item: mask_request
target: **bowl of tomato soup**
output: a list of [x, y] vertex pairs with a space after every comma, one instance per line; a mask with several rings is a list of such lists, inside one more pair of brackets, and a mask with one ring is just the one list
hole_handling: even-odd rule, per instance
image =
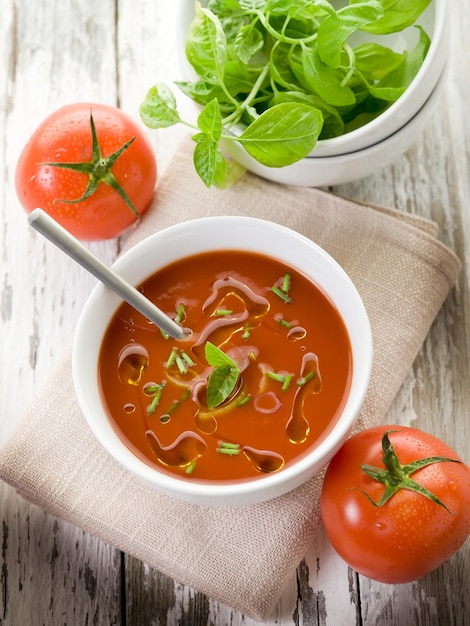
[[243, 505], [270, 499], [292, 490], [319, 472], [347, 439], [367, 393], [372, 361], [372, 338], [367, 314], [357, 289], [338, 263], [317, 244], [289, 228], [258, 218], [222, 216], [185, 222], [158, 232], [135, 246], [115, 263], [114, 268], [186, 331], [181, 339], [174, 340], [102, 284], [96, 286], [83, 309], [76, 331], [73, 352], [73, 377], [78, 400], [90, 428], [107, 451], [128, 470], [167, 495], [193, 503], [228, 506]]

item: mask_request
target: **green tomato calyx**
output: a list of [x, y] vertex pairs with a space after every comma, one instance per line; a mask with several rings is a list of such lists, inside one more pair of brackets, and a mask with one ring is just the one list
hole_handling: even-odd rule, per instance
[[87, 174], [89, 178], [87, 188], [82, 196], [73, 200], [55, 199], [68, 204], [73, 204], [81, 202], [94, 194], [101, 183], [106, 184], [117, 192], [139, 221], [141, 216], [124, 190], [114, 175], [112, 169], [117, 160], [120, 156], [134, 141], [136, 137], [133, 137], [121, 146], [121, 147], [108, 157], [103, 156], [99, 143], [92, 114], [90, 112], [90, 123], [92, 139], [92, 160], [88, 161], [75, 163], [51, 162], [41, 164], [75, 171]]
[[362, 470], [371, 478], [385, 485], [385, 491], [380, 499], [377, 503], [364, 491], [360, 490], [374, 506], [379, 507], [383, 506], [392, 496], [402, 489], [405, 489], [422, 495], [439, 505], [445, 508], [450, 514], [454, 514], [440, 499], [425, 487], [414, 480], [411, 475], [418, 470], [429, 465], [442, 462], [448, 462], [461, 463], [460, 460], [437, 456], [429, 457], [417, 460], [405, 465], [401, 464], [398, 458], [394, 447], [389, 438], [389, 434], [396, 431], [386, 431], [382, 438], [383, 460], [386, 470], [366, 464], [361, 465]]

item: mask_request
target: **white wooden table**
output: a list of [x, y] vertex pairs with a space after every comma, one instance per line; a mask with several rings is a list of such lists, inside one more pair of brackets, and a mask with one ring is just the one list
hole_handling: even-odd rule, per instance
[[[174, 26], [179, 1], [149, 0], [2, 0], [0, 15], [0, 212], [0, 270], [1, 420], [0, 441], [6, 440], [71, 335], [83, 304], [95, 281], [40, 237], [32, 237], [14, 191], [14, 170], [20, 149], [43, 118], [63, 104], [78, 101], [92, 101], [118, 105], [138, 120], [138, 107], [148, 88], [157, 80], [170, 81], [177, 77]], [[412, 149], [394, 164], [366, 180], [335, 188], [334, 192], [432, 218], [440, 224], [440, 238], [457, 252], [464, 266], [457, 288], [450, 294], [392, 408], [389, 421], [415, 425], [444, 439], [469, 463], [470, 457], [470, 293], [470, 69], [470, 3], [466, 0], [449, 0], [452, 17], [452, 65], [443, 101]], [[198, 625], [255, 624], [252, 620], [164, 576], [97, 539], [27, 503], [2, 484], [0, 500], [2, 527], [0, 566], [0, 623], [16, 626], [43, 624]], [[321, 535], [309, 551], [280, 602], [271, 624], [381, 625], [398, 626], [433, 624], [464, 626], [470, 624], [470, 542], [442, 568], [419, 582], [402, 586], [381, 586], [351, 572], [334, 553]], [[149, 134], [162, 172], [166, 166], [182, 130], [172, 129]], [[112, 262], [119, 251], [119, 240], [90, 246], [106, 262]]]

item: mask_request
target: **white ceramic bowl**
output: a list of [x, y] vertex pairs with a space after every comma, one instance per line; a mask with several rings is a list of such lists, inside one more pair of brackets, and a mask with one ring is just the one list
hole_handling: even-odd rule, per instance
[[447, 78], [447, 65], [438, 82], [430, 96], [418, 113], [399, 130], [387, 138], [373, 145], [354, 152], [333, 156], [321, 157], [309, 156], [291, 165], [281, 168], [270, 168], [262, 165], [248, 154], [241, 145], [235, 142], [225, 142], [224, 147], [231, 157], [250, 171], [264, 178], [280, 183], [301, 186], [318, 187], [342, 184], [367, 177], [394, 161], [415, 143], [424, 126], [437, 106]]
[[358, 292], [344, 271], [324, 250], [307, 238], [289, 229], [268, 221], [252, 218], [226, 216], [200, 219], [179, 224], [154, 234], [131, 249], [116, 262], [114, 267], [122, 276], [133, 284], [139, 284], [160, 268], [177, 259], [201, 251], [234, 248], [257, 251], [277, 258], [307, 275], [330, 297], [344, 319], [352, 347], [353, 371], [350, 392], [341, 415], [332, 430], [317, 447], [294, 463], [275, 473], [256, 479], [227, 484], [198, 483], [160, 472], [137, 458], [119, 438], [108, 419], [102, 400], [98, 383], [98, 359], [102, 339], [109, 322], [121, 302], [120, 298], [103, 285], [99, 283], [90, 296], [83, 310], [76, 330], [73, 352], [73, 377], [78, 400], [91, 429], [106, 450], [126, 468], [159, 491], [182, 500], [203, 505], [243, 505], [270, 499], [292, 490], [319, 472], [338, 450], [349, 434], [363, 403], [368, 386], [372, 361], [372, 343], [370, 326], [366, 312]]
[[[401, 128], [420, 111], [429, 98], [440, 78], [449, 56], [450, 20], [448, 0], [433, 0], [416, 23], [424, 28], [431, 39], [431, 44], [424, 62], [414, 79], [403, 95], [378, 117], [358, 129], [334, 138], [318, 141], [310, 156], [317, 157], [337, 156], [358, 151], [376, 144], [389, 137]], [[400, 32], [379, 36], [357, 31], [352, 42], [356, 45], [366, 42], [376, 42], [389, 47], [398, 52], [405, 50], [412, 50], [418, 39], [418, 29], [410, 27]], [[194, 71], [187, 61], [184, 54], [186, 37], [194, 14], [194, 0], [184, 0], [181, 5], [177, 30], [178, 59], [183, 77], [190, 79], [195, 77]], [[332, 4], [337, 7], [346, 3], [333, 0]], [[239, 159], [239, 150], [234, 158]], [[278, 177], [272, 179], [282, 181]]]

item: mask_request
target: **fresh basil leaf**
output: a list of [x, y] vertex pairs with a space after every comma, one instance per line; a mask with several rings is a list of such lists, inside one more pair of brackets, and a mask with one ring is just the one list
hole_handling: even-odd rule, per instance
[[237, 367], [232, 367], [229, 365], [220, 365], [213, 370], [208, 379], [207, 385], [206, 396], [207, 406], [211, 409], [215, 408], [224, 402], [231, 394], [235, 388], [239, 375], [239, 371]]
[[349, 87], [340, 83], [342, 79], [338, 70], [325, 64], [320, 57], [316, 48], [304, 48], [302, 52], [302, 67], [305, 79], [308, 83], [311, 89], [329, 104], [340, 107], [352, 105], [356, 100], [355, 95]]
[[254, 84], [259, 73], [254, 69], [250, 69], [250, 67], [237, 61], [230, 61], [226, 63], [225, 70], [225, 75], [224, 79], [226, 88], [233, 97], [237, 97], [240, 95], [245, 96], [249, 94]]
[[370, 88], [371, 94], [379, 98], [390, 100], [393, 92], [389, 90], [395, 90], [397, 95], [395, 99], [401, 95], [411, 83], [421, 67], [430, 46], [430, 41], [429, 37], [422, 27], [417, 26], [420, 34], [418, 42], [414, 49], [408, 54], [404, 56], [402, 63], [375, 85]]
[[257, 27], [257, 23], [254, 21], [249, 24], [243, 26], [240, 30], [235, 41], [235, 47], [238, 57], [244, 64], [248, 64], [251, 59], [264, 47], [264, 37]]
[[183, 93], [190, 97], [195, 102], [203, 106], [205, 106], [215, 98], [218, 102], [221, 113], [227, 110], [232, 111], [233, 109], [233, 102], [229, 102], [226, 94], [220, 86], [212, 85], [201, 80], [193, 82], [185, 81], [176, 81], [175, 83]]
[[238, 141], [242, 144], [248, 153], [264, 165], [271, 167], [280, 167], [291, 164], [307, 156], [315, 146], [322, 127], [323, 119], [320, 111], [308, 105], [295, 103], [283, 103], [268, 109], [261, 115], [238, 137]]
[[186, 43], [186, 55], [188, 60], [200, 78], [210, 83], [219, 84], [223, 83], [224, 67], [227, 56], [227, 44], [225, 35], [220, 21], [216, 15], [209, 10], [203, 8], [196, 2], [196, 15], [190, 27], [188, 37]]
[[318, 34], [317, 43], [318, 53], [322, 61], [329, 66], [335, 68], [339, 67], [341, 58], [341, 54], [343, 46], [350, 35], [361, 27], [374, 21], [383, 16], [383, 9], [379, 0], [367, 0], [363, 2], [357, 2], [338, 10], [337, 13], [327, 16], [321, 23], [318, 29]]
[[218, 87], [201, 80], [195, 81], [176, 81], [175, 83], [183, 93], [199, 104], [207, 105], [215, 97], [217, 93], [221, 94], [222, 90]]
[[193, 155], [193, 161], [195, 169], [201, 179], [208, 188], [217, 180], [224, 178], [225, 172], [222, 171], [224, 167], [224, 158], [218, 147], [217, 141], [212, 138], [208, 133], [198, 133], [192, 137], [196, 144]]
[[240, 373], [237, 365], [230, 357], [219, 348], [210, 342], [206, 342], [205, 347], [205, 355], [208, 362], [214, 369], [208, 378], [207, 393], [207, 403], [209, 408], [214, 408], [222, 403], [228, 398], [235, 388]]
[[266, 0], [265, 11], [274, 16], [279, 15], [283, 15], [291, 17], [298, 17], [313, 18], [322, 15], [335, 13], [334, 8], [328, 0], [316, 0], [313, 4], [311, 0]]
[[252, 10], [263, 9], [265, 4], [265, 0], [239, 0], [239, 3], [241, 8], [249, 11]]
[[376, 43], [366, 43], [354, 48], [355, 65], [357, 70], [362, 73], [369, 83], [371, 82], [383, 79], [388, 74], [400, 65], [403, 61], [404, 55]]
[[224, 189], [234, 183], [237, 178], [233, 177], [232, 179], [232, 168], [229, 168], [226, 160], [220, 149], [217, 147], [215, 156], [216, 158], [215, 167], [213, 173], [212, 181], [212, 185], [220, 189]]
[[388, 109], [389, 104], [382, 100], [380, 108], [375, 111], [364, 111], [359, 113], [349, 121], [345, 123], [344, 128], [344, 133], [348, 133], [361, 127], [377, 118], [387, 107]]
[[208, 4], [208, 8], [215, 14], [219, 16], [219, 17], [230, 16], [240, 11], [240, 3], [236, 0], [210, 0]]
[[171, 89], [162, 83], [159, 83], [149, 90], [143, 102], [140, 107], [140, 115], [142, 120], [149, 128], [156, 129], [169, 127], [182, 121], [177, 111], [176, 99]]
[[298, 82], [289, 62], [289, 53], [292, 46], [285, 44], [280, 44], [273, 47], [270, 57], [270, 72], [271, 76], [276, 83], [283, 88], [289, 90], [298, 90], [299, 86]]
[[206, 340], [205, 347], [205, 356], [207, 361], [211, 366], [216, 367], [223, 365], [227, 365], [231, 367], [236, 367], [236, 363], [223, 351], [212, 343]]
[[218, 141], [220, 138], [222, 131], [222, 120], [219, 105], [217, 99], [213, 98], [204, 108], [199, 115], [197, 121], [198, 128], [204, 133], [208, 134], [213, 140]]
[[344, 123], [336, 108], [327, 104], [319, 97], [314, 94], [307, 94], [303, 92], [295, 91], [277, 92], [270, 101], [270, 106], [283, 103], [295, 102], [307, 104], [321, 111], [323, 118], [323, 124], [319, 139], [324, 139], [334, 137], [342, 134], [344, 129]]
[[409, 26], [413, 25], [426, 8], [430, 5], [432, 0], [380, 0], [384, 10], [384, 15], [374, 23], [364, 25], [361, 29], [371, 33], [382, 34], [397, 32]]
[[357, 94], [358, 100], [355, 106], [351, 108], [343, 114], [344, 125], [344, 133], [350, 132], [355, 129], [373, 120], [390, 106], [389, 102], [375, 98], [370, 94], [368, 90], [365, 90]]
[[217, 188], [223, 190], [229, 188], [245, 174], [246, 170], [243, 166], [231, 159], [226, 159], [220, 151], [220, 154], [223, 160], [223, 165], [221, 162], [220, 167], [216, 167], [213, 183]]

